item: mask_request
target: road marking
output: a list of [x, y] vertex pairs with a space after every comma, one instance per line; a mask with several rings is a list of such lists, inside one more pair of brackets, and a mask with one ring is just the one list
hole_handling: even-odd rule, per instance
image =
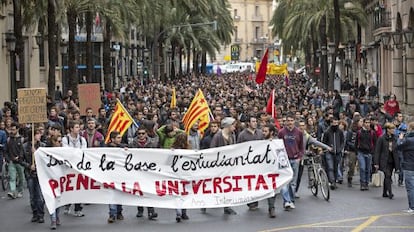
[[[368, 220], [363, 223], [363, 224], [359, 225], [356, 229], [363, 225], [369, 221], [374, 217], [375, 219], [376, 220], [381, 217], [403, 216], [405, 216], [410, 215], [406, 213], [392, 213], [388, 214], [376, 215], [362, 217], [354, 218], [350, 218], [346, 219], [338, 220], [324, 222], [305, 224], [299, 225], [295, 225], [284, 227], [268, 229], [269, 230], [258, 231], [261, 232], [271, 232], [289, 230], [299, 229], [303, 228], [307, 228], [328, 227], [327, 225], [331, 224], [356, 221], [364, 220]], [[411, 229], [411, 227], [402, 226], [400, 227], [395, 227], [404, 229], [407, 228]], [[341, 227], [343, 226], [339, 226], [332, 225], [331, 227]], [[349, 226], [344, 226], [342, 227], [344, 228], [349, 228]], [[381, 228], [381, 226], [376, 226], [376, 228]], [[367, 225], [365, 228], [370, 225]], [[394, 227], [389, 227], [392, 228]]]
[[354, 232], [359, 232], [366, 228], [380, 218], [382, 216], [371, 216], [368, 220], [358, 226], [353, 230], [351, 231]]

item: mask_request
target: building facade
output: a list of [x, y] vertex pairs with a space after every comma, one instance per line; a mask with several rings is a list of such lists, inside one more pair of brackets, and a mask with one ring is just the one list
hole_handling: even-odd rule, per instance
[[256, 59], [260, 59], [263, 55], [266, 48], [270, 48], [270, 50], [274, 52], [275, 44], [280, 45], [271, 35], [271, 28], [269, 27], [269, 23], [272, 17], [276, 1], [268, 0], [229, 0], [231, 7], [230, 11], [234, 22], [234, 28], [231, 45], [223, 46], [216, 58], [216, 62], [223, 63], [231, 61], [235, 62], [240, 61], [252, 61]]
[[404, 112], [410, 114], [414, 112], [414, 45], [413, 41], [414, 25], [414, 0], [369, 0], [365, 2], [365, 8], [369, 21], [368, 25], [362, 29], [361, 52], [363, 59], [361, 65], [362, 81], [375, 84], [379, 87], [380, 96], [388, 96], [391, 94], [395, 94]]

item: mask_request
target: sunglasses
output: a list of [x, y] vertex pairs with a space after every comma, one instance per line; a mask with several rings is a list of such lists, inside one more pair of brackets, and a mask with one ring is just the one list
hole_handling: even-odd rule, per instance
[[145, 132], [141, 133], [136, 133], [139, 135], [145, 135]]

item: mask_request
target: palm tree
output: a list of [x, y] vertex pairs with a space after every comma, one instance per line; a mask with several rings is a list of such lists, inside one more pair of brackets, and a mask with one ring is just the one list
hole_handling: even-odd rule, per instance
[[[13, 0], [13, 7], [14, 33], [16, 40], [15, 52], [14, 53], [17, 57], [16, 56], [16, 60], [18, 60], [16, 69], [19, 71], [19, 80], [16, 87], [21, 88], [25, 87], [25, 55], [24, 48], [23, 25], [22, 8], [22, 4], [24, 4], [25, 3], [20, 0]], [[12, 99], [13, 101], [16, 99]]]
[[[344, 9], [345, 0], [339, 0], [338, 5], [340, 13], [336, 12], [336, 17], [339, 18], [340, 26], [335, 26], [335, 21], [334, 4], [330, 1], [320, 0], [316, 1], [296, 0], [282, 0], [279, 6], [274, 13], [271, 23], [274, 27], [272, 33], [281, 37], [283, 41], [291, 44], [299, 49], [305, 47], [310, 37], [319, 40], [319, 45], [322, 49], [321, 71], [323, 72], [322, 87], [333, 89], [333, 78], [329, 79], [330, 83], [326, 82], [328, 76], [327, 53], [326, 51], [328, 38], [336, 42], [335, 50], [337, 51], [340, 42], [345, 43], [351, 38], [356, 36], [350, 32], [354, 32], [355, 22], [356, 21], [363, 25], [366, 24], [367, 19], [361, 5], [355, 0], [355, 4], [353, 9]], [[276, 15], [283, 10], [283, 19]], [[335, 61], [337, 52], [333, 52], [332, 60]], [[332, 65], [331, 73], [335, 74], [335, 66]], [[348, 33], [340, 33], [345, 30]], [[336, 29], [340, 31], [335, 33]]]

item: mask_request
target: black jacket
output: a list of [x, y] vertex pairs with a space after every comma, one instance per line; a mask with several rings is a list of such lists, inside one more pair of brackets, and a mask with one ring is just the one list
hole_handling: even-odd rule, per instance
[[397, 145], [397, 149], [402, 151], [403, 155], [402, 169], [405, 170], [414, 171], [414, 132], [410, 132], [406, 134], [406, 136], [402, 140], [398, 140]]
[[6, 159], [9, 161], [13, 161], [15, 163], [20, 163], [22, 160], [24, 156], [24, 151], [23, 146], [24, 138], [19, 135], [15, 136], [17, 137], [9, 137], [7, 141], [6, 155]]
[[[26, 177], [32, 176], [31, 177], [37, 176], [37, 175], [36, 171], [32, 171], [31, 168], [33, 158], [32, 147], [32, 143], [33, 142], [29, 141], [23, 144], [24, 152], [24, 156], [20, 163], [25, 169], [25, 173]], [[46, 144], [42, 142], [37, 142], [34, 147], [36, 151], [39, 147], [46, 147]]]
[[390, 136], [387, 135], [387, 134], [383, 134], [378, 140], [376, 144], [374, 159], [374, 165], [379, 165], [379, 170], [384, 171], [386, 170], [390, 154], [389, 149], [389, 143], [391, 140], [392, 144], [392, 157], [394, 162], [394, 166], [396, 170], [400, 170], [400, 164], [398, 154], [396, 149], [397, 141], [394, 135]]
[[337, 128], [338, 129], [334, 130], [330, 126], [327, 131], [324, 133], [322, 142], [331, 147], [333, 148], [332, 153], [337, 154], [341, 153], [343, 151], [345, 144], [345, 140], [343, 131]]

